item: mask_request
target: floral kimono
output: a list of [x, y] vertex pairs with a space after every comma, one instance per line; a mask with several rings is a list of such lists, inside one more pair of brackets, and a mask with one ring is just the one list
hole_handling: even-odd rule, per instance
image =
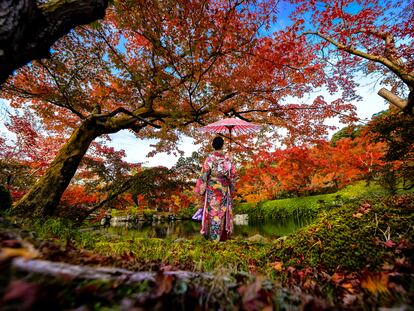
[[198, 179], [195, 191], [204, 196], [204, 205], [202, 217], [201, 229], [200, 233], [212, 240], [219, 241], [224, 241], [229, 237], [233, 230], [232, 197], [234, 190], [234, 183], [236, 170], [230, 159], [220, 151], [216, 151], [207, 157], [202, 167], [201, 177]]

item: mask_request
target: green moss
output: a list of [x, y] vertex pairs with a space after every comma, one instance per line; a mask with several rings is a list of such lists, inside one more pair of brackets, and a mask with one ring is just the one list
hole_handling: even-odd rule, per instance
[[357, 271], [365, 267], [372, 269], [377, 269], [390, 258], [395, 258], [394, 248], [385, 246], [386, 238], [384, 234], [389, 226], [391, 240], [397, 244], [414, 240], [414, 231], [412, 227], [414, 217], [414, 213], [405, 213], [401, 208], [393, 206], [388, 202], [375, 201], [369, 204], [371, 210], [366, 214], [357, 214], [360, 204], [347, 204], [340, 208], [325, 212], [321, 215], [314, 224], [300, 230], [289, 238], [282, 242], [276, 242], [269, 255], [273, 260], [281, 261], [287, 266], [296, 266], [300, 260], [300, 265], [321, 266], [330, 271], [340, 268], [350, 271]]
[[193, 240], [184, 240], [174, 241], [167, 239], [158, 239], [136, 238], [128, 240], [119, 239], [116, 241], [96, 241], [96, 243], [88, 243], [89, 249], [105, 255], [121, 255], [125, 253], [132, 253], [136, 261], [142, 263], [157, 263], [160, 265], [171, 265], [194, 271], [211, 271], [220, 268], [230, 269], [232, 271], [248, 271], [249, 265], [253, 263], [260, 268], [266, 266], [266, 253], [270, 248], [270, 244], [263, 244], [250, 242], [242, 240], [231, 240], [224, 243], [217, 243], [205, 240], [201, 237]]

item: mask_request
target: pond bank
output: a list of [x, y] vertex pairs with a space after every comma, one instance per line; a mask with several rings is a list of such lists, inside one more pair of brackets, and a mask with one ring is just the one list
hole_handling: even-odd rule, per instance
[[384, 197], [372, 196], [371, 199], [353, 200], [339, 207], [333, 207], [322, 211], [314, 223], [283, 239], [256, 242], [237, 239], [217, 244], [200, 239], [174, 241], [155, 239], [135, 239], [131, 242], [115, 240], [94, 244], [93, 249], [103, 254], [122, 254], [129, 250], [141, 262], [161, 263], [191, 271], [212, 271], [223, 268], [230, 273], [245, 272], [262, 275], [287, 287], [301, 288], [303, 294], [313, 294], [335, 303], [336, 309], [365, 307], [369, 309], [380, 306], [408, 306], [414, 302], [414, 243], [414, 194], [408, 194], [393, 197]]

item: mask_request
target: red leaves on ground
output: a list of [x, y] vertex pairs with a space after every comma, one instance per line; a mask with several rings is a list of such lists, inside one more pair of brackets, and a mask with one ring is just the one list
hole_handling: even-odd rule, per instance
[[376, 272], [378, 273], [370, 272], [366, 272], [362, 275], [361, 286], [362, 288], [367, 290], [371, 293], [373, 294], [388, 293], [389, 291], [388, 287], [389, 285], [389, 273], [385, 272]]
[[0, 301], [0, 307], [2, 303], [9, 303], [12, 301], [17, 301], [23, 310], [31, 310], [36, 301], [39, 299], [40, 294], [40, 287], [38, 284], [28, 283], [24, 281], [20, 280], [15, 280], [10, 283], [6, 289], [5, 293], [3, 297]]
[[242, 309], [247, 311], [251, 311], [260, 310], [269, 311], [274, 309], [272, 298], [272, 292], [268, 289], [264, 288], [263, 283], [264, 279], [260, 277], [256, 277], [252, 283], [246, 284], [241, 286], [237, 289], [242, 298]]
[[360, 218], [365, 214], [369, 213], [371, 210], [371, 205], [369, 203], [365, 203], [361, 205], [357, 211], [357, 212], [352, 215], [353, 218]]

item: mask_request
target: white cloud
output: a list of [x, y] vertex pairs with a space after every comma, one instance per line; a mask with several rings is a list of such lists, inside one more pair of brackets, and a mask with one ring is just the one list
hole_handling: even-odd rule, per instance
[[[164, 166], [170, 168], [175, 164], [179, 157], [172, 154], [163, 153], [159, 153], [152, 157], [145, 156], [154, 149], [149, 145], [154, 144], [155, 140], [141, 140], [136, 137], [130, 132], [126, 130], [123, 130], [110, 136], [112, 141], [108, 144], [118, 150], [123, 149], [126, 153], [126, 160], [133, 163], [143, 163], [144, 166]], [[194, 145], [193, 140], [188, 137], [184, 137], [182, 143], [179, 144], [179, 148], [184, 151], [184, 156], [191, 156], [192, 152], [197, 151], [198, 147]]]

